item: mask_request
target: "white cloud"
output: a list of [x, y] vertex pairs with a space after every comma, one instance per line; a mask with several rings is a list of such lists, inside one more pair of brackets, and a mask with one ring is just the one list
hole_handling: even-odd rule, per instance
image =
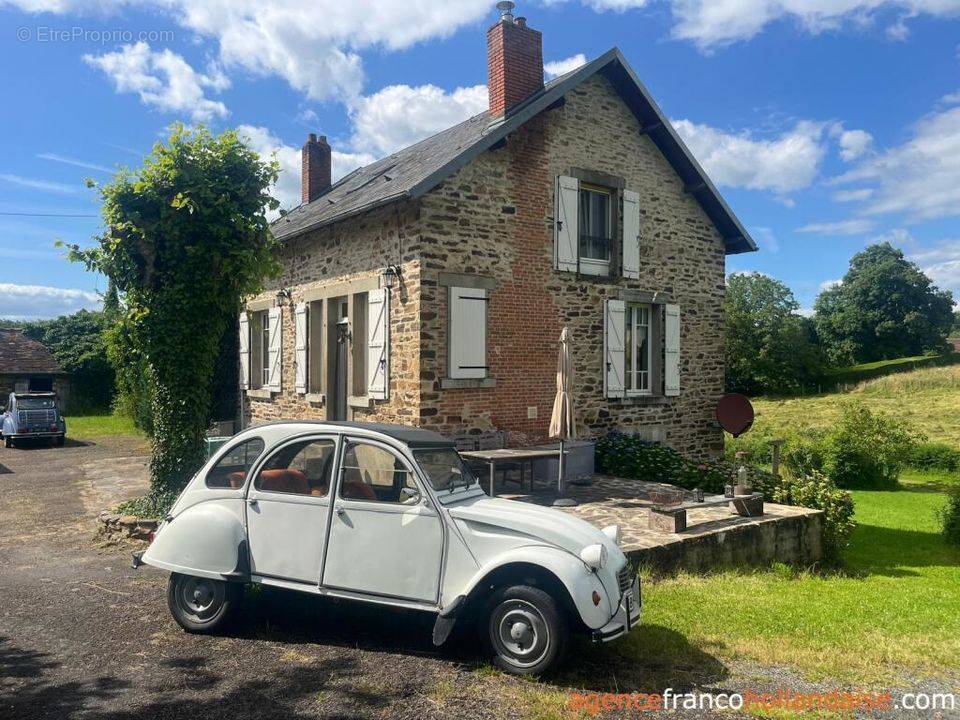
[[123, 45], [120, 50], [97, 56], [88, 54], [83, 56], [84, 61], [103, 72], [113, 80], [117, 92], [128, 92], [137, 93], [144, 104], [166, 112], [187, 113], [193, 121], [207, 121], [215, 117], [224, 117], [229, 113], [222, 102], [209, 99], [206, 95], [207, 90], [218, 92], [229, 86], [229, 81], [220, 69], [214, 68], [207, 74], [197, 72], [179, 55], [169, 50], [153, 51], [146, 42]]
[[579, 53], [564, 59], [544, 63], [544, 72], [547, 78], [550, 79], [570, 72], [586, 64], [587, 59], [584, 53]]
[[945, 240], [930, 248], [913, 253], [907, 257], [919, 265], [924, 272], [939, 288], [953, 291], [955, 304], [960, 304], [960, 240]]
[[960, 104], [960, 89], [958, 91], [946, 94], [940, 98], [940, 103], [945, 105], [949, 105]]
[[73, 194], [79, 191], [79, 185], [77, 186], [57, 182], [25, 177], [19, 175], [4, 173], [0, 173], [0, 179], [4, 182], [35, 190], [65, 194]]
[[869, 151], [873, 142], [873, 136], [868, 132], [861, 130], [841, 130], [838, 137], [841, 158], [846, 161], [852, 161], [858, 159]]
[[956, 0], [670, 0], [676, 24], [673, 29], [674, 36], [692, 41], [702, 48], [723, 45], [751, 38], [775, 21], [792, 20], [805, 31], [815, 33], [839, 29], [844, 26], [863, 27], [869, 26], [876, 21], [878, 13], [890, 9], [899, 9], [907, 13], [887, 28], [887, 35], [899, 40], [909, 31], [905, 23], [908, 16], [926, 14], [938, 17], [960, 17], [960, 1]]
[[105, 166], [54, 153], [39, 153], [36, 158], [43, 159], [101, 172], [109, 173], [113, 173], [114, 170]]
[[[265, 159], [270, 159], [275, 155], [280, 167], [279, 179], [273, 189], [273, 194], [281, 203], [282, 208], [289, 209], [301, 203], [301, 147], [285, 144], [265, 127], [248, 125], [239, 125], [237, 131], [248, 143], [255, 150]], [[370, 155], [344, 152], [332, 149], [332, 178], [334, 182], [357, 167], [371, 162], [375, 159]]]
[[873, 229], [874, 225], [873, 221], [864, 219], [850, 219], [848, 220], [834, 222], [814, 223], [806, 225], [797, 229], [798, 233], [806, 233], [829, 236], [834, 235], [858, 235], [868, 232]]
[[811, 318], [815, 316], [815, 311], [813, 307], [807, 306], [801, 306], [796, 312], [803, 317], [807, 318]]
[[819, 284], [818, 288], [818, 292], [822, 292], [838, 286], [842, 284], [842, 279], [831, 279], [823, 281]]
[[875, 185], [875, 193], [865, 204], [862, 211], [868, 216], [902, 212], [913, 222], [943, 217], [960, 215], [960, 106], [928, 115], [914, 126], [912, 137], [904, 144], [866, 158], [852, 170], [832, 180], [831, 184], [861, 183]]
[[101, 304], [101, 297], [95, 292], [73, 289], [67, 289], [34, 285], [21, 285], [10, 283], [0, 283], [0, 295], [3, 299], [1, 314], [5, 318], [24, 319], [51, 318], [64, 314], [69, 314], [81, 309], [98, 309]]
[[798, 122], [793, 129], [773, 139], [758, 138], [747, 132], [731, 133], [706, 125], [683, 119], [674, 122], [674, 126], [713, 181], [721, 185], [786, 193], [808, 187], [815, 178], [826, 151], [822, 140], [824, 125], [809, 121]]
[[917, 241], [910, 232], [903, 228], [895, 228], [889, 231], [873, 237], [869, 239], [870, 244], [878, 244], [886, 242], [901, 248], [914, 245]]
[[604, 11], [624, 12], [628, 10], [645, 7], [651, 0], [583, 0], [585, 4], [599, 12]]
[[352, 146], [355, 151], [381, 156], [386, 155], [449, 127], [488, 108], [487, 86], [483, 85], [457, 88], [450, 94], [435, 85], [420, 86], [396, 85], [387, 86], [376, 93], [359, 99], [351, 111], [354, 128]]
[[832, 194], [832, 199], [837, 202], [855, 202], [867, 200], [873, 195], [874, 191], [871, 187], [849, 190], [841, 190], [837, 191]]

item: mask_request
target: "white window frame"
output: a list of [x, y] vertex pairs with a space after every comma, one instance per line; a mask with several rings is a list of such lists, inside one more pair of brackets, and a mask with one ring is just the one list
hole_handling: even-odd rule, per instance
[[[577, 255], [581, 274], [592, 275], [608, 275], [610, 270], [613, 252], [614, 220], [613, 216], [616, 193], [612, 188], [582, 182], [579, 184], [578, 201]], [[586, 219], [579, 210], [579, 205], [582, 195], [589, 192], [607, 195], [607, 207], [608, 251], [609, 257], [606, 261], [585, 257], [582, 253], [581, 227], [585, 227]]]
[[259, 336], [258, 341], [260, 349], [260, 367], [257, 368], [259, 381], [258, 387], [267, 389], [270, 385], [270, 369], [269, 350], [270, 346], [269, 335], [270, 327], [268, 310], [259, 311]]
[[[627, 303], [625, 318], [625, 353], [627, 349], [626, 337], [629, 337], [629, 364], [625, 364], [624, 381], [625, 393], [629, 397], [649, 396], [653, 394], [652, 382], [653, 368], [653, 320], [654, 306], [646, 303]], [[646, 327], [646, 371], [639, 369], [639, 357], [635, 351], [637, 346], [636, 337], [638, 329]], [[636, 388], [635, 383], [639, 374], [646, 372], [646, 388]], [[646, 313], [646, 325], [640, 324], [638, 319], [644, 309]]]

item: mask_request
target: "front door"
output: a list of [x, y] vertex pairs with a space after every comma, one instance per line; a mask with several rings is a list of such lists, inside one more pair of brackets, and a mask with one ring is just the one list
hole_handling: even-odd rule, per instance
[[322, 585], [332, 588], [433, 603], [438, 599], [443, 543], [442, 522], [437, 512], [427, 501], [408, 464], [386, 445], [366, 440], [346, 439], [342, 449], [337, 491], [322, 579]]
[[336, 450], [336, 438], [331, 436], [317, 436], [293, 441], [280, 447], [261, 467], [248, 490], [246, 511], [249, 548], [252, 574], [312, 584], [318, 584], [325, 545], [330, 503], [330, 489]]

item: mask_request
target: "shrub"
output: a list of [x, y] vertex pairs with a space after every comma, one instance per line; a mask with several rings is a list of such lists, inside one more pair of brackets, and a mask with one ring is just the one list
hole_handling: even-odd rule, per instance
[[596, 460], [598, 468], [601, 472], [622, 477], [654, 482], [673, 482], [679, 473], [683, 463], [683, 457], [671, 448], [663, 444], [644, 440], [637, 436], [616, 432], [612, 432], [598, 440], [596, 448]]
[[933, 442], [924, 442], [915, 444], [905, 463], [914, 468], [926, 470], [936, 470], [955, 471], [960, 470], [960, 451], [952, 446], [945, 443]]
[[801, 434], [797, 433], [786, 438], [782, 453], [782, 461], [785, 467], [795, 476], [807, 475], [813, 472], [822, 472], [829, 450], [826, 433], [816, 430], [810, 430]]
[[943, 508], [939, 511], [939, 515], [942, 526], [942, 533], [945, 540], [952, 545], [960, 546], [960, 486], [955, 486], [950, 488], [947, 494], [947, 502]]
[[920, 438], [905, 422], [880, 414], [872, 413], [865, 405], [854, 403], [846, 406], [837, 424], [827, 435], [823, 465], [823, 472], [830, 477], [839, 488], [894, 489], [905, 461]]
[[847, 544], [855, 525], [853, 520], [854, 508], [852, 497], [849, 492], [840, 489], [826, 476], [818, 472], [814, 472], [808, 475], [782, 478], [770, 495], [773, 502], [823, 510], [822, 529], [823, 552], [825, 559], [836, 561]]

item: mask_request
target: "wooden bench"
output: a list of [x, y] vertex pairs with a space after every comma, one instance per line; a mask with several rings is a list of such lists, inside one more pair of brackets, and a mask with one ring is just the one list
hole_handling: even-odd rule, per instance
[[721, 495], [709, 495], [704, 497], [704, 501], [700, 502], [687, 500], [676, 506], [655, 505], [650, 508], [648, 525], [649, 529], [659, 532], [672, 534], [684, 532], [687, 528], [687, 510], [708, 507], [715, 507], [729, 504], [732, 512], [744, 517], [756, 517], [763, 515], [763, 496], [760, 492], [747, 495], [738, 495], [731, 498]]

